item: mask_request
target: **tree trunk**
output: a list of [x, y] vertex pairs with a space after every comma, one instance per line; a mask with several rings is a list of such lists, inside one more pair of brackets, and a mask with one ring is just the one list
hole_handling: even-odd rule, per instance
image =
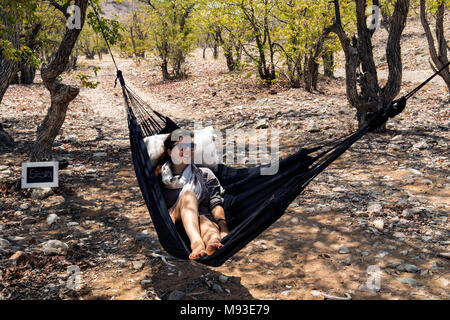
[[29, 85], [33, 83], [34, 81], [35, 76], [36, 72], [36, 68], [35, 68], [32, 66], [26, 64], [22, 66], [21, 71], [21, 75], [20, 80], [21, 84]]
[[[30, 157], [30, 161], [40, 161], [49, 159], [53, 143], [61, 128], [64, 122], [67, 110], [70, 102], [75, 99], [79, 92], [79, 88], [61, 83], [58, 78], [64, 71], [69, 61], [73, 49], [80, 33], [82, 29], [67, 29], [56, 54], [48, 65], [44, 65], [41, 70], [41, 76], [44, 84], [49, 91], [51, 96], [51, 105], [44, 120], [37, 130], [37, 138], [31, 150]], [[88, 0], [76, 0], [75, 3], [80, 9], [81, 26], [84, 25]]]
[[[443, 68], [449, 61], [447, 55], [447, 42], [445, 38], [444, 31], [444, 27], [445, 5], [445, 1], [441, 1], [441, 3], [438, 8], [438, 12], [436, 18], [436, 39], [438, 46], [436, 50], [435, 42], [428, 22], [426, 18], [426, 5], [425, 0], [420, 0], [420, 16], [422, 25], [424, 29], [428, 44], [430, 53], [431, 59], [434, 65], [430, 65], [435, 72]], [[442, 78], [446, 84], [449, 92], [450, 92], [450, 72], [448, 67], [439, 74]]]
[[0, 148], [3, 149], [6, 145], [6, 147], [10, 147], [14, 146], [14, 141], [12, 137], [5, 131], [1, 123], [0, 124]]
[[[380, 88], [374, 61], [371, 38], [376, 29], [372, 30], [368, 29], [366, 23], [366, 0], [357, 0], [356, 5], [357, 27], [357, 35], [350, 39], [343, 29], [340, 16], [339, 0], [334, 0], [335, 10], [335, 24], [331, 27], [331, 31], [337, 34], [344, 50], [346, 62], [346, 84], [347, 98], [350, 104], [356, 108], [359, 127], [366, 125], [370, 120], [372, 114], [392, 101], [399, 94], [402, 78], [402, 68], [400, 38], [405, 26], [409, 7], [409, 0], [397, 0], [393, 14], [390, 20], [390, 24], [388, 41], [386, 47], [386, 53], [389, 71], [387, 84], [382, 88]], [[376, 131], [385, 131], [385, 123]], [[379, 1], [374, 1], [375, 5]], [[361, 68], [362, 73], [358, 72]]]
[[332, 51], [325, 51], [322, 57], [324, 68], [324, 76], [326, 77], [333, 78], [334, 76], [334, 70], [333, 72], [334, 64], [334, 56]]

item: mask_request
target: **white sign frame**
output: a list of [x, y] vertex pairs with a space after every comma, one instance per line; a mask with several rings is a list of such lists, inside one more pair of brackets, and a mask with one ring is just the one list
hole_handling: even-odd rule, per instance
[[[59, 177], [58, 173], [59, 167], [59, 161], [51, 161], [49, 162], [28, 162], [22, 163], [22, 172], [21, 183], [22, 189], [29, 188], [34, 188], [55, 187], [59, 187]], [[27, 183], [27, 168], [31, 167], [35, 168], [38, 167], [53, 167], [53, 182], [37, 183]]]

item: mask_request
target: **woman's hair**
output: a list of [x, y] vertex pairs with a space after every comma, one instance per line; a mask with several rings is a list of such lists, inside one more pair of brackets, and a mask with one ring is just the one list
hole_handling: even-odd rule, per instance
[[155, 173], [156, 177], [161, 175], [161, 169], [164, 164], [168, 161], [171, 161], [171, 157], [168, 153], [169, 150], [172, 150], [179, 140], [184, 137], [191, 137], [192, 140], [193, 138], [193, 132], [186, 130], [182, 129], [178, 129], [169, 134], [169, 136], [165, 139], [164, 144], [164, 152], [159, 158], [156, 165]]

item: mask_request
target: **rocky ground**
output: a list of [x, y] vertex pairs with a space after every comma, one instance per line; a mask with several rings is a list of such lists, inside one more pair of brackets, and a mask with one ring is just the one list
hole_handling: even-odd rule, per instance
[[[126, 120], [120, 88], [113, 88], [115, 76], [110, 60], [81, 62], [81, 70], [90, 74], [94, 65], [102, 67], [96, 79], [100, 84], [96, 90], [84, 89], [71, 105], [62, 131], [55, 144], [55, 158], [68, 165], [60, 171], [60, 187], [52, 190], [31, 191], [19, 189], [21, 165], [49, 104], [49, 95], [37, 76], [37, 83], [31, 86], [11, 86], [2, 104], [1, 117], [16, 141], [15, 148], [0, 151], [0, 299], [323, 299], [330, 296], [357, 299], [448, 299], [450, 291], [449, 234], [450, 183], [448, 146], [450, 121], [449, 96], [439, 78], [410, 100], [404, 113], [388, 123], [388, 133], [367, 135], [316, 179], [290, 207], [281, 219], [222, 266], [214, 268], [172, 258], [161, 247], [136, 181], [131, 161]], [[228, 75], [223, 59], [216, 62], [210, 57], [204, 62], [198, 53], [190, 59], [190, 79], [169, 84], [161, 82], [158, 68], [150, 61], [137, 66], [130, 60], [118, 59], [126, 80], [152, 108], [166, 114], [183, 126], [192, 127], [195, 120], [222, 130], [233, 128], [276, 128], [281, 132], [280, 157], [291, 154], [301, 146], [318, 144], [348, 134], [356, 128], [354, 113], [346, 101], [342, 65], [338, 65], [337, 78], [321, 80], [319, 92], [307, 93], [300, 89], [264, 88], [246, 71]], [[409, 27], [404, 45], [405, 75], [401, 94], [406, 94], [429, 75], [425, 43], [418, 41], [420, 30]], [[384, 40], [381, 34], [377, 44], [379, 52]], [[67, 74], [64, 81], [73, 81], [74, 74]], [[378, 67], [384, 68], [381, 53]]]

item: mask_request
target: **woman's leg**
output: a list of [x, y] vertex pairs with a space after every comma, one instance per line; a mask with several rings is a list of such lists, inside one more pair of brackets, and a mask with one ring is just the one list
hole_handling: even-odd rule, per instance
[[211, 255], [215, 253], [219, 249], [224, 246], [220, 243], [220, 234], [219, 227], [205, 216], [201, 215], [200, 218], [200, 230], [203, 241], [206, 245], [206, 251], [207, 255]]
[[180, 199], [177, 206], [171, 214], [172, 220], [175, 224], [179, 221], [181, 221], [186, 233], [190, 240], [192, 252], [188, 257], [193, 260], [201, 258], [207, 254], [205, 250], [205, 244], [202, 239], [200, 231], [200, 227], [198, 209], [198, 203], [194, 192], [190, 191], [186, 191]]

